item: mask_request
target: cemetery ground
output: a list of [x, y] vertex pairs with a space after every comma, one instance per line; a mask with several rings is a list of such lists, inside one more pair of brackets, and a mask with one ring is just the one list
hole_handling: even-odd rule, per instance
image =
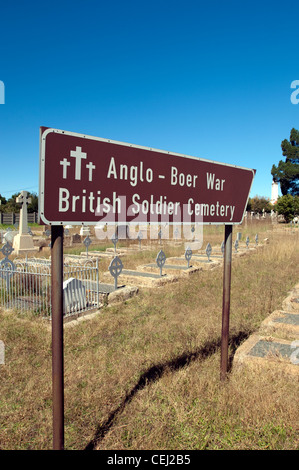
[[[83, 450], [144, 450], [260, 449], [281, 450], [298, 449], [298, 376], [267, 364], [260, 367], [235, 367], [234, 358], [235, 352], [250, 336], [258, 331], [264, 319], [281, 306], [289, 291], [298, 283], [299, 235], [297, 231], [285, 230], [281, 225], [275, 230], [269, 226], [264, 228], [248, 226], [241, 231], [252, 239], [258, 230], [260, 243], [266, 236], [270, 242], [242, 257], [233, 256], [232, 271], [229, 357], [230, 367], [227, 381], [220, 382], [220, 354], [223, 270], [221, 265], [211, 270], [204, 270], [157, 288], [140, 288], [138, 295], [127, 301], [104, 306], [91, 318], [67, 324], [64, 329], [65, 405], [65, 448]], [[47, 321], [33, 315], [1, 310], [0, 338], [5, 344], [5, 364], [0, 365], [1, 383], [0, 408], [0, 449], [52, 449], [52, 391], [51, 332]], [[125, 268], [135, 268], [154, 259], [158, 251], [145, 250], [128, 255], [123, 261]], [[206, 227], [203, 246], [208, 242], [220, 244], [223, 238], [223, 227]], [[165, 247], [165, 254], [175, 256], [179, 251], [179, 247]], [[108, 260], [102, 263], [101, 273], [106, 272]]]

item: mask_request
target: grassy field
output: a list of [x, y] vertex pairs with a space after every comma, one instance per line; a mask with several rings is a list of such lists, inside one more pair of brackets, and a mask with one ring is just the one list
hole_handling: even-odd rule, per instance
[[[234, 351], [247, 337], [258, 329], [263, 319], [281, 305], [282, 300], [298, 281], [299, 237], [296, 232], [264, 232], [271, 242], [248, 256], [234, 259], [232, 273], [230, 339], [230, 373], [226, 383], [219, 382], [222, 297], [222, 269], [197, 273], [176, 283], [152, 290], [143, 288], [138, 296], [125, 303], [103, 308], [95, 318], [65, 327], [65, 449], [72, 449], [190, 450], [213, 449], [298, 449], [298, 378], [270, 369], [251, 371], [233, 368]], [[21, 316], [16, 312], [0, 311], [0, 338], [5, 344], [5, 365], [0, 365], [1, 383], [0, 406], [0, 449], [52, 449], [52, 407], [51, 332], [47, 324], [39, 318]], [[210, 229], [208, 241], [221, 242], [222, 234], [216, 227]], [[141, 264], [137, 258], [130, 263]], [[259, 229], [260, 241], [264, 236]]]

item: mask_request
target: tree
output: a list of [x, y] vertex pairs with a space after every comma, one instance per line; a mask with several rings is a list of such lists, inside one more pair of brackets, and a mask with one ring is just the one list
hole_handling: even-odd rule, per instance
[[[3, 203], [2, 204], [2, 211], [7, 213], [12, 212], [17, 213], [20, 211], [21, 205], [16, 202], [16, 198], [18, 197], [19, 193], [14, 193], [8, 200]], [[37, 212], [38, 210], [38, 197], [36, 193], [32, 193], [28, 192], [28, 197], [31, 197], [31, 202], [32, 203], [28, 204], [27, 209], [28, 213]]]
[[5, 198], [6, 197], [3, 197], [0, 193], [0, 211], [3, 211], [3, 208], [4, 206], [7, 202]]
[[13, 194], [7, 201], [3, 209], [5, 213], [6, 212], [8, 213], [12, 212], [17, 213], [20, 211], [20, 207], [16, 202], [16, 197], [18, 196], [17, 192], [16, 194]]
[[31, 197], [31, 202], [32, 203], [28, 204], [28, 213], [38, 212], [38, 197], [36, 193], [28, 193], [28, 197]]
[[272, 206], [269, 200], [270, 199], [264, 198], [266, 197], [256, 195], [255, 197], [251, 198], [249, 198], [247, 206], [247, 211], [253, 211], [257, 213], [262, 213], [264, 209], [264, 212], [271, 212]]
[[285, 220], [287, 223], [291, 221], [295, 216], [299, 215], [299, 196], [292, 196], [291, 194], [287, 194], [280, 197], [279, 197], [277, 202], [275, 206], [275, 208], [278, 214], [283, 215]]
[[299, 194], [299, 131], [293, 128], [290, 134], [290, 141], [284, 139], [281, 144], [282, 152], [286, 159], [285, 161], [280, 160], [278, 166], [273, 165], [271, 172], [274, 180], [280, 183], [281, 192], [284, 195], [290, 194], [294, 196]]

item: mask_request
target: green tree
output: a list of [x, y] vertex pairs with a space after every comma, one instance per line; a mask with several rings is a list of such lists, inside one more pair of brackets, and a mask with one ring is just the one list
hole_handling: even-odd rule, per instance
[[299, 215], [299, 196], [292, 196], [291, 194], [287, 194], [280, 197], [278, 197], [278, 200], [275, 206], [275, 208], [278, 214], [283, 215], [285, 220], [287, 223], [291, 221], [294, 217]]
[[16, 213], [20, 211], [20, 204], [19, 206], [16, 202], [16, 197], [19, 195], [17, 194], [13, 194], [7, 201], [3, 209], [6, 213], [12, 212]]
[[0, 211], [4, 212], [3, 211], [3, 209], [5, 205], [7, 202], [6, 198], [4, 197], [0, 194]]
[[282, 152], [284, 157], [286, 157], [285, 161], [280, 160], [278, 166], [273, 165], [271, 172], [274, 180], [280, 183], [281, 192], [284, 195], [290, 194], [294, 196], [299, 194], [299, 131], [293, 128], [290, 134], [290, 140], [284, 139], [281, 144]]
[[28, 197], [31, 197], [31, 202], [32, 203], [28, 204], [28, 213], [38, 212], [38, 197], [36, 193], [28, 193]]
[[[8, 199], [2, 207], [2, 211], [7, 213], [12, 212], [17, 213], [20, 211], [21, 205], [16, 202], [16, 198], [18, 197], [19, 193], [15, 193]], [[35, 212], [39, 211], [38, 210], [38, 197], [36, 193], [32, 193], [28, 192], [28, 197], [31, 197], [31, 203], [29, 204], [28, 205], [27, 209], [28, 213]]]
[[270, 199], [264, 198], [266, 197], [256, 195], [252, 198], [249, 198], [247, 206], [247, 211], [253, 211], [257, 213], [262, 213], [264, 209], [264, 212], [271, 212], [272, 206], [269, 200]]

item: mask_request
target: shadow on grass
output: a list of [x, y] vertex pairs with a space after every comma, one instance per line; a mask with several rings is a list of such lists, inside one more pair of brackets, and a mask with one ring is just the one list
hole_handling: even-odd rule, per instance
[[[112, 426], [118, 417], [132, 400], [137, 393], [148, 385], [158, 380], [166, 373], [179, 370], [187, 366], [192, 362], [199, 360], [204, 360], [216, 353], [221, 348], [221, 337], [212, 341], [208, 342], [203, 346], [193, 352], [186, 353], [170, 361], [161, 364], [155, 365], [142, 374], [138, 382], [126, 396], [120, 405], [113, 411], [111, 413], [106, 422], [97, 428], [94, 438], [87, 445], [84, 450], [93, 450], [105, 436]], [[243, 341], [248, 338], [251, 332], [239, 332], [236, 334], [231, 336], [229, 342], [230, 351], [228, 364], [229, 372], [231, 369], [234, 355], [236, 350]]]

